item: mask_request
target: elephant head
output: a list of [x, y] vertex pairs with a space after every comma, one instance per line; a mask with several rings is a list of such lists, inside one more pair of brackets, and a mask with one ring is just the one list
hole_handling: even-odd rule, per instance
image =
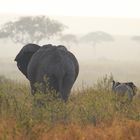
[[17, 63], [17, 65], [20, 71], [28, 78], [27, 73], [27, 67], [30, 60], [32, 56], [40, 47], [39, 45], [33, 44], [28, 44], [24, 46], [18, 54], [15, 59], [15, 60]]

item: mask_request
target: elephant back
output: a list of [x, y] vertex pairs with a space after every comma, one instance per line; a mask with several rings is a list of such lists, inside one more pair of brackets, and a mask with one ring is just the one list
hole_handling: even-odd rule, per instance
[[113, 85], [112, 89], [117, 95], [122, 96], [127, 95], [129, 100], [132, 101], [133, 96], [135, 96], [136, 92], [136, 86], [132, 83], [134, 82], [130, 82], [122, 83], [113, 81]]
[[[29, 74], [28, 75], [29, 79], [32, 79], [32, 81], [36, 81], [36, 76], [32, 76], [37, 74], [34, 74], [40, 71], [40, 73], [43, 73], [44, 70], [46, 73], [50, 73], [50, 71], [49, 69], [52, 67], [60, 67], [60, 69], [63, 69], [63, 67], [71, 67], [71, 70], [73, 66], [73, 70], [75, 74], [74, 80], [75, 78], [75, 81], [77, 77], [79, 72], [79, 66], [78, 62], [76, 58], [72, 53], [67, 50], [65, 46], [61, 45], [56, 46], [51, 44], [46, 44], [48, 45], [43, 45], [32, 57], [27, 70]], [[51, 71], [52, 74], [52, 71], [55, 71], [55, 69]]]

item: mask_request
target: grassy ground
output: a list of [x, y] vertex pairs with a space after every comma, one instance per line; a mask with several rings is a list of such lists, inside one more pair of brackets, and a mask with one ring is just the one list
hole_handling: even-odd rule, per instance
[[139, 140], [140, 134], [140, 99], [138, 96], [134, 98], [133, 102], [129, 103], [126, 98], [119, 99], [111, 92], [110, 87], [111, 76], [109, 77], [106, 76], [102, 79], [98, 80], [97, 84], [92, 87], [88, 88], [77, 89], [73, 91], [69, 99], [66, 103], [57, 98], [53, 91], [46, 95], [38, 93], [34, 98], [30, 93], [30, 89], [28, 86], [21, 83], [14, 82], [2, 76], [0, 78], [0, 139], [3, 140], [57, 140], [94, 140], [92, 139], [101, 140]]

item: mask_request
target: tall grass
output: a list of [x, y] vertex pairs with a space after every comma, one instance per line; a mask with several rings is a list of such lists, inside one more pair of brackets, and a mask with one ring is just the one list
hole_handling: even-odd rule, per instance
[[90, 126], [97, 127], [103, 124], [111, 124], [116, 119], [121, 121], [128, 120], [140, 121], [140, 98], [135, 98], [132, 103], [126, 102], [122, 102], [122, 100], [117, 98], [111, 91], [111, 86], [112, 76], [106, 76], [98, 80], [97, 84], [92, 87], [74, 91], [67, 102], [63, 102], [62, 100], [58, 98], [54, 91], [51, 91], [47, 94], [43, 94], [39, 91], [34, 97], [30, 93], [30, 88], [26, 85], [9, 80], [2, 76], [0, 78], [0, 120], [1, 124], [0, 131], [0, 139], [4, 140], [8, 139], [34, 139], [32, 140], [39, 139], [43, 139], [43, 134], [47, 134], [51, 131], [55, 128], [61, 125], [66, 126], [64, 127], [59, 127], [63, 129], [66, 127], [68, 129], [68, 126], [73, 127], [73, 125], [80, 129], [76, 137], [83, 131], [80, 127], [86, 126]]

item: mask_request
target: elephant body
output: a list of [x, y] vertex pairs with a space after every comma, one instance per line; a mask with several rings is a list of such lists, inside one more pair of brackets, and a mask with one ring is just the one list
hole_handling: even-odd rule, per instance
[[[47, 85], [49, 89], [54, 89], [58, 94], [59, 92], [59, 97], [66, 101], [67, 100], [70, 93], [72, 87], [78, 75], [79, 71], [79, 65], [77, 60], [74, 55], [70, 52], [63, 46], [62, 45], [56, 46], [50, 45], [52, 44], [45, 45], [41, 47], [37, 45], [33, 44], [29, 44], [25, 46], [24, 46], [19, 53], [16, 58], [15, 61], [17, 61], [17, 65], [19, 69], [27, 78], [30, 82], [31, 87], [32, 91], [32, 94], [35, 94], [38, 88], [34, 85], [37, 83], [41, 84], [41, 91], [45, 93], [48, 91], [46, 91], [47, 87], [46, 87]], [[27, 50], [31, 50], [29, 49], [34, 50], [31, 52]], [[23, 69], [24, 65], [26, 68]]]
[[129, 101], [132, 101], [134, 95], [135, 97], [136, 93], [136, 87], [133, 82], [129, 82], [123, 83], [113, 81], [113, 84], [112, 89], [116, 94], [120, 96], [124, 96], [127, 95]]

